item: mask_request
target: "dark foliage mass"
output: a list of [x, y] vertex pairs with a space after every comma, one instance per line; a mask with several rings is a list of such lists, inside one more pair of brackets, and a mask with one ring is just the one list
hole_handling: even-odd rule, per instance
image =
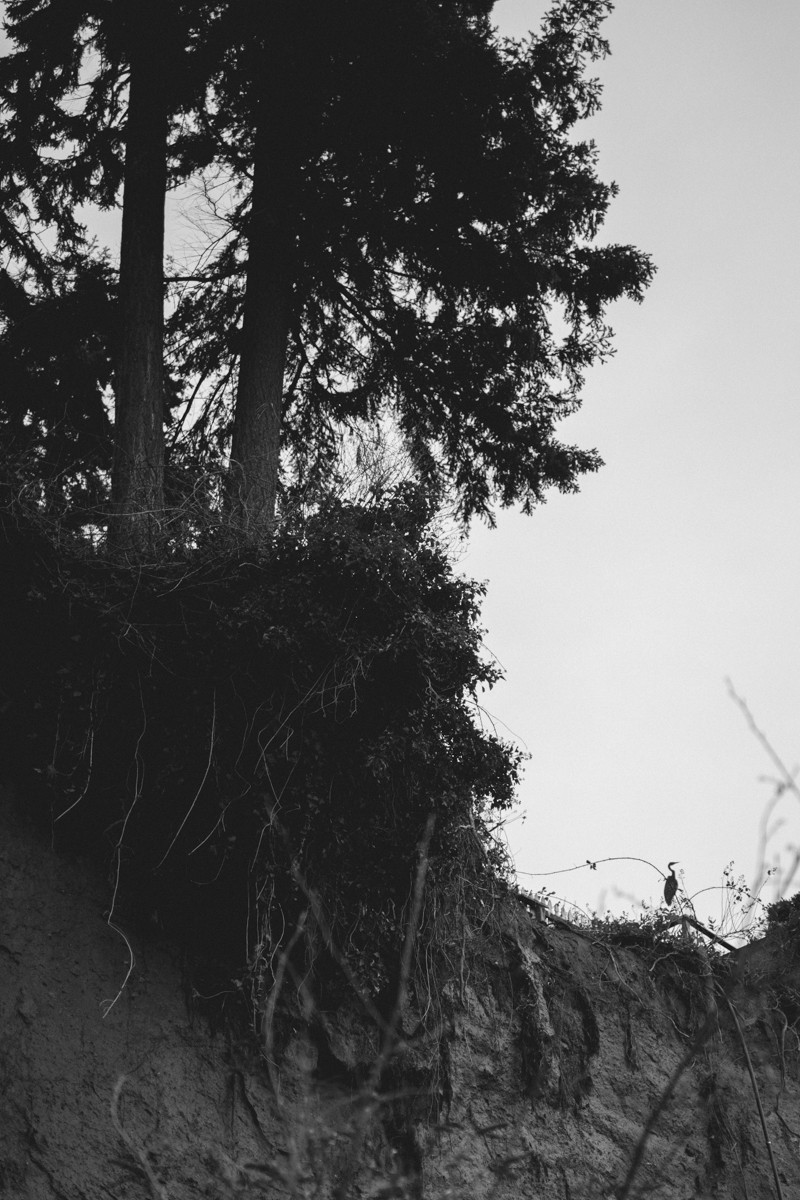
[[[281, 437], [307, 465], [330, 450], [335, 423], [369, 419], [388, 409], [394, 413], [423, 477], [448, 479], [466, 514], [489, 515], [494, 503], [535, 506], [552, 486], [567, 491], [601, 462], [597, 453], [560, 442], [558, 423], [578, 406], [586, 368], [611, 353], [606, 307], [623, 296], [640, 300], [653, 271], [647, 256], [629, 246], [593, 246], [616, 188], [598, 179], [595, 145], [575, 137], [575, 125], [599, 107], [599, 88], [586, 69], [607, 50], [599, 29], [608, 6], [600, 0], [571, 0], [555, 7], [531, 42], [504, 43], [493, 34], [487, 5], [404, 0], [339, 4], [305, 0], [275, 16], [245, 5], [225, 10], [219, 39], [228, 49], [210, 75], [211, 102], [196, 130], [175, 142], [184, 173], [212, 161], [228, 188], [227, 226], [201, 280], [182, 295], [172, 318], [172, 334], [186, 346], [195, 370], [218, 378], [242, 349], [230, 336], [230, 318], [242, 303], [244, 267], [264, 213], [287, 249], [286, 373]], [[188, 346], [198, 321], [210, 335]], [[256, 195], [261, 175], [270, 181], [264, 195]], [[558, 336], [556, 312], [564, 317], [565, 337]]]
[[5, 517], [1, 574], [10, 621], [3, 629], [3, 737], [0, 776], [38, 777], [38, 814], [53, 829], [56, 842], [111, 857], [120, 882], [118, 904], [164, 925], [203, 953], [239, 961], [280, 937], [309, 902], [291, 873], [296, 864], [326, 907], [333, 928], [359, 952], [396, 954], [422, 833], [431, 814], [436, 819], [430, 871], [443, 887], [467, 869], [475, 880], [491, 871], [483, 816], [511, 804], [519, 760], [515, 752], [476, 722], [475, 698], [498, 674], [481, 653], [477, 586], [457, 577], [429, 530], [430, 508], [413, 488], [372, 509], [335, 504], [295, 528], [284, 528], [266, 565], [214, 554], [132, 575], [92, 555], [57, 556], [35, 532]]
[[4, 464], [13, 463], [19, 482], [31, 489], [41, 507], [60, 520], [76, 526], [91, 513], [96, 515], [104, 500], [111, 448], [111, 426], [104, 399], [112, 381], [113, 313], [114, 276], [107, 262], [97, 256], [86, 259], [68, 254], [51, 261], [47, 287], [28, 289], [10, 275], [0, 275], [0, 442]]
[[[199, 269], [172, 282], [166, 349], [166, 372], [195, 400], [192, 453], [220, 458], [230, 449], [271, 511], [281, 445], [292, 450], [299, 470], [328, 469], [341, 427], [391, 413], [423, 478], [450, 483], [465, 513], [490, 517], [495, 503], [535, 506], [552, 487], [568, 491], [601, 462], [597, 452], [560, 441], [559, 422], [579, 405], [586, 370], [612, 352], [606, 309], [621, 296], [640, 300], [653, 272], [648, 257], [631, 246], [595, 244], [616, 187], [599, 179], [595, 146], [576, 135], [580, 120], [598, 109], [601, 89], [588, 71], [608, 50], [600, 31], [609, 0], [559, 0], [530, 41], [503, 42], [491, 25], [491, 3], [450, 0], [303, 0], [277, 7], [242, 0], [147, 3], [147, 42], [159, 47], [158, 63], [140, 52], [144, 8], [127, 0], [82, 5], [70, 0], [9, 0], [5, 11], [13, 50], [0, 65], [0, 186], [5, 213], [0, 278], [42, 289], [52, 268], [38, 232], [48, 226], [63, 252], [82, 250], [81, 205], [114, 206], [126, 171], [126, 139], [162, 167], [166, 189], [188, 183], [211, 202], [193, 209], [214, 231], [198, 248]], [[122, 197], [124, 219], [144, 221], [138, 251], [160, 260], [158, 233], [130, 176]], [[117, 393], [145, 352], [128, 320], [118, 332]], [[135, 83], [146, 98], [159, 86], [159, 116], [135, 126], [127, 98]], [[122, 256], [119, 295], [138, 297], [135, 256]], [[134, 389], [124, 405], [162, 411], [158, 386]], [[160, 483], [150, 499], [163, 506]], [[146, 457], [164, 455], [156, 441]]]
[[[600, 465], [597, 453], [561, 442], [558, 424], [579, 405], [586, 370], [612, 352], [606, 309], [621, 296], [640, 300], [653, 271], [648, 257], [630, 246], [594, 244], [616, 187], [598, 179], [595, 145], [576, 136], [576, 125], [599, 107], [599, 85], [586, 72], [608, 50], [600, 31], [610, 0], [556, 0], [536, 36], [504, 42], [490, 23], [491, 0], [91, 0], [6, 0], [7, 53], [0, 61], [0, 595], [8, 618], [0, 630], [0, 774], [20, 779], [56, 840], [111, 862], [112, 913], [163, 926], [195, 950], [250, 969], [263, 983], [313, 901], [316, 936], [346, 942], [348, 961], [389, 986], [426, 830], [430, 911], [496, 886], [504, 865], [485, 818], [511, 804], [520, 755], [480, 724], [477, 694], [498, 676], [480, 652], [479, 586], [458, 578], [431, 529], [435, 502], [447, 494], [463, 519], [517, 502], [527, 510]], [[344, 436], [389, 428], [415, 482], [398, 488], [361, 480], [369, 506], [334, 498]], [[193, 189], [200, 236], [195, 266], [164, 268], [164, 202], [173, 188]], [[122, 208], [119, 264], [92, 246], [82, 225], [88, 206]]]
[[779, 900], [767, 906], [767, 920], [770, 928], [781, 927], [787, 927], [795, 933], [800, 926], [800, 892], [791, 898]]

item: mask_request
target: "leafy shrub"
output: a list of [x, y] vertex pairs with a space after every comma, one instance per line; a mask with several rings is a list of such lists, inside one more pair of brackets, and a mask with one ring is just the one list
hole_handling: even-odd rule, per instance
[[781, 927], [797, 930], [800, 925], [800, 891], [790, 898], [786, 899], [781, 899], [767, 906], [767, 922], [770, 929]]
[[482, 655], [478, 621], [481, 586], [458, 577], [431, 531], [432, 509], [420, 491], [407, 486], [373, 507], [332, 501], [314, 514], [279, 530], [268, 558], [255, 562], [212, 540], [151, 568], [119, 566], [85, 545], [57, 555], [24, 515], [5, 507], [0, 545], [8, 622], [2, 632], [5, 674], [0, 774], [37, 784], [38, 811], [51, 822], [56, 841], [112, 862], [116, 900], [133, 918], [155, 919], [195, 953], [222, 961], [228, 974], [246, 959], [270, 962], [308, 903], [303, 887], [312, 888], [356, 966], [387, 983], [397, 953], [420, 840], [431, 813], [437, 822], [429, 851], [429, 886], [443, 889], [458, 876], [492, 874], [502, 863], [485, 836], [484, 814], [511, 804], [519, 766], [519, 754], [475, 722], [473, 699], [499, 672]]

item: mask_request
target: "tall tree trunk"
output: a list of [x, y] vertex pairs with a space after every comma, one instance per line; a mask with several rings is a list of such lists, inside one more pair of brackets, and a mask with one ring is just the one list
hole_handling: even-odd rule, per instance
[[164, 220], [168, 121], [166, 103], [165, 54], [158, 13], [163, 0], [144, 0], [130, 16], [130, 71], [129, 104], [125, 140], [125, 166], [120, 261], [119, 302], [120, 325], [115, 394], [115, 448], [112, 481], [113, 516], [108, 532], [114, 548], [137, 555], [150, 553], [157, 548], [163, 524], [165, 444], [163, 426], [163, 286]]
[[276, 127], [279, 117], [264, 101], [260, 109], [255, 143], [252, 199], [248, 230], [248, 253], [241, 350], [231, 449], [231, 507], [233, 520], [249, 545], [263, 545], [270, 539], [274, 522], [279, 470], [283, 393], [291, 303], [293, 262], [292, 181], [294, 173], [293, 156]]

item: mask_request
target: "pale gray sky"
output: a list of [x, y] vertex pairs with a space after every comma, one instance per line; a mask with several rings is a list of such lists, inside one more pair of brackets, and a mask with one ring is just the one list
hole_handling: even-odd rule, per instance
[[[800, 214], [800, 5], [794, 0], [619, 0], [605, 27], [613, 56], [596, 69], [605, 85], [602, 113], [585, 128], [600, 148], [600, 175], [621, 185], [604, 230], [604, 240], [633, 243], [653, 254], [659, 272], [643, 306], [621, 303], [611, 312], [618, 356], [591, 374], [582, 411], [562, 426], [567, 439], [598, 448], [607, 465], [574, 496], [554, 496], [531, 518], [505, 513], [493, 533], [477, 528], [461, 565], [465, 573], [490, 581], [484, 612], [486, 642], [508, 671], [486, 705], [531, 751], [520, 798], [525, 820], [510, 824], [508, 834], [519, 872], [545, 872], [608, 856], [642, 856], [665, 869], [668, 858], [681, 860], [689, 892], [717, 886], [728, 861], [750, 878], [755, 870], [760, 816], [772, 789], [758, 777], [776, 772], [725, 691], [729, 675], [790, 768], [800, 763], [800, 638], [798, 632], [800, 473], [800, 323], [798, 221]], [[541, 882], [579, 903], [620, 907], [660, 892], [660, 880], [645, 868], [614, 862], [593, 872], [520, 879], [535, 890]], [[499, 0], [493, 16], [502, 31], [517, 35], [538, 24], [546, 5], [538, 0]], [[800, 803], [787, 796], [775, 816], [787, 818], [770, 843], [772, 853], [800, 843]], [[698, 916], [718, 915], [719, 902], [711, 892], [698, 903]]]

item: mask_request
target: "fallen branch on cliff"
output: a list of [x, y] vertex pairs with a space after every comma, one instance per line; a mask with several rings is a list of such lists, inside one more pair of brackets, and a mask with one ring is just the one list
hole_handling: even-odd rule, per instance
[[674, 917], [664, 922], [663, 928], [666, 929], [672, 928], [678, 925], [690, 925], [698, 931], [729, 951], [735, 952], [738, 948], [710, 930], [695, 918], [684, 914], [678, 917]]
[[[535, 919], [541, 922], [548, 922], [559, 928], [563, 928], [582, 936], [587, 936], [587, 932], [578, 925], [552, 912], [544, 905], [534, 897], [521, 890], [516, 890], [513, 895], [531, 911]], [[679, 925], [685, 926], [690, 925], [712, 941], [732, 952], [738, 948], [709, 929], [695, 918], [687, 915], [682, 915], [666, 919], [659, 929], [665, 931]]]

